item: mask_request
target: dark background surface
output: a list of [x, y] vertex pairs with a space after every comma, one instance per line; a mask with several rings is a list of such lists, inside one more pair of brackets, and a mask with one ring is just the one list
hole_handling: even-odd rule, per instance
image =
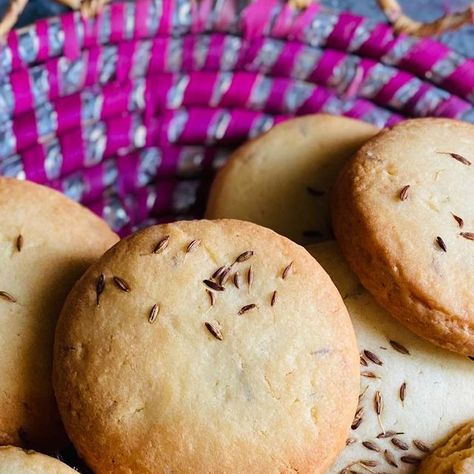
[[[406, 13], [415, 18], [423, 21], [436, 19], [444, 14], [448, 11], [453, 11], [460, 10], [471, 2], [471, 0], [401, 0], [400, 2], [405, 9]], [[338, 10], [347, 10], [382, 21], [384, 21], [384, 17], [377, 5], [375, 0], [321, 0], [323, 4]], [[461, 31], [454, 33], [447, 33], [441, 36], [440, 39], [456, 50], [468, 56], [474, 57], [474, 26], [464, 27]], [[29, 0], [29, 3], [20, 21], [19, 25], [24, 25], [40, 17], [54, 15], [64, 10], [65, 8], [51, 0]], [[8, 0], [0, 0], [0, 11], [3, 11]]]

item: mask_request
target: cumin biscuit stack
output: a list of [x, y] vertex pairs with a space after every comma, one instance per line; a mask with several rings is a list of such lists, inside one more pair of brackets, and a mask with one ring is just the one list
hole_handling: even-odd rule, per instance
[[239, 220], [180, 222], [148, 228], [118, 243], [88, 270], [69, 295], [57, 327], [54, 356], [54, 386], [65, 427], [80, 454], [96, 473], [211, 473], [276, 472], [325, 473], [345, 443], [356, 407], [359, 390], [359, 357], [349, 316], [332, 281], [305, 249], [267, 229]]
[[377, 128], [364, 122], [344, 117], [320, 114], [297, 118], [278, 125], [269, 131], [239, 148], [216, 176], [211, 189], [206, 212], [206, 218], [230, 218], [247, 220], [269, 228], [301, 244], [306, 244], [332, 238], [329, 222], [328, 202], [330, 190], [343, 165], [364, 143], [378, 132]]
[[379, 303], [415, 333], [437, 345], [465, 355], [474, 355], [474, 125], [447, 119], [419, 119], [406, 121], [391, 129], [383, 131], [361, 148], [339, 177], [334, 189], [332, 205], [332, 218], [336, 237], [344, 255], [364, 286], [372, 293]]
[[26, 451], [19, 448], [8, 446], [2, 446], [0, 449], [0, 474], [74, 474], [78, 472], [69, 467], [65, 464], [56, 459], [30, 450]]
[[52, 350], [55, 325], [66, 295], [83, 271], [119, 239], [103, 221], [86, 209], [53, 190], [28, 182], [0, 177], [0, 218], [1, 222], [0, 241], [0, 328], [1, 363], [0, 376], [0, 444], [9, 444], [53, 450], [65, 443], [65, 436], [56, 406], [51, 381]]
[[[329, 242], [308, 248], [334, 281], [343, 298], [353, 322], [360, 351], [360, 370], [361, 378], [360, 399], [347, 440], [347, 446], [327, 473], [334, 474], [357, 472], [383, 472], [389, 474], [410, 474], [418, 472], [422, 460], [429, 456], [432, 449], [455, 429], [472, 417], [474, 396], [474, 362], [467, 357], [448, 352], [420, 338], [404, 327], [377, 304], [373, 297], [361, 286], [358, 280], [348, 267], [334, 242]], [[441, 458], [445, 458], [439, 466], [451, 466], [472, 455], [473, 450], [464, 437], [464, 442], [452, 443], [449, 449], [435, 452], [424, 464], [426, 474], [459, 472], [450, 470], [437, 470], [433, 468]], [[464, 474], [470, 474], [474, 471], [458, 471]]]

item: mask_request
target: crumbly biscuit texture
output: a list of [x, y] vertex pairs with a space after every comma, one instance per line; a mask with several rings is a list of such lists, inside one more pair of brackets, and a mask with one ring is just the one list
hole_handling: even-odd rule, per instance
[[[349, 269], [335, 243], [328, 242], [309, 247], [310, 251], [332, 278], [341, 293], [353, 323], [360, 351], [361, 394], [358, 408], [347, 441], [347, 446], [330, 470], [329, 474], [351, 473], [350, 469], [356, 472], [366, 472], [365, 466], [376, 472], [395, 474], [416, 473], [420, 463], [434, 447], [455, 429], [471, 418], [474, 398], [474, 362], [468, 358], [437, 347], [413, 334], [378, 305], [374, 299], [360, 284], [357, 278]], [[438, 472], [426, 470], [431, 474]]]
[[206, 213], [207, 218], [232, 218], [250, 221], [270, 228], [302, 244], [326, 240], [332, 235], [329, 224], [328, 201], [331, 187], [343, 165], [366, 141], [378, 132], [377, 128], [369, 124], [349, 118], [326, 115], [312, 115], [294, 119], [278, 125], [268, 132], [238, 149], [218, 174], [212, 186]]
[[474, 421], [470, 421], [463, 426], [452, 435], [447, 442], [436, 449], [423, 463], [418, 474], [470, 474], [474, 473]]
[[239, 220], [181, 222], [151, 227], [121, 241], [89, 270], [70, 293], [58, 324], [55, 343], [54, 386], [67, 431], [82, 456], [97, 474], [113, 473], [294, 473], [324, 473], [343, 447], [355, 409], [358, 392], [358, 354], [348, 314], [334, 285], [314, 259], [301, 247], [267, 229]]
[[105, 223], [86, 209], [57, 192], [32, 183], [0, 177], [0, 257], [0, 344], [1, 348], [0, 407], [0, 444], [9, 444], [53, 450], [65, 442], [65, 436], [55, 402], [51, 381], [52, 351], [55, 325], [65, 298], [75, 282], [90, 265], [119, 239]]
[[0, 449], [0, 474], [73, 474], [77, 472], [60, 461], [52, 457], [29, 450], [24, 450], [20, 448], [9, 446], [2, 446]]
[[417, 119], [407, 121], [382, 132], [362, 147], [337, 180], [332, 198], [332, 218], [336, 237], [347, 260], [364, 285], [386, 309], [414, 332], [435, 344], [466, 355], [474, 355], [474, 210], [474, 125], [447, 119]]

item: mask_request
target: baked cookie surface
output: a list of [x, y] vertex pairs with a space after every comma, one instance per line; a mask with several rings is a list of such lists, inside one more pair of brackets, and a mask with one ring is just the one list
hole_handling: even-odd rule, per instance
[[470, 474], [474, 473], [474, 421], [470, 421], [463, 426], [450, 437], [447, 442], [438, 447], [423, 463], [418, 474]]
[[[384, 472], [391, 474], [416, 472], [422, 459], [453, 430], [472, 418], [474, 394], [474, 362], [467, 357], [439, 348], [420, 338], [404, 327], [377, 304], [373, 297], [361, 286], [356, 276], [351, 272], [334, 241], [308, 247], [310, 251], [332, 278], [341, 293], [353, 323], [360, 351], [361, 397], [348, 439], [348, 445], [330, 470], [328, 474], [351, 473], [350, 469], [358, 473], [368, 472], [364, 466], [375, 472]], [[438, 471], [427, 471], [431, 474]]]
[[370, 138], [378, 132], [377, 127], [349, 118], [326, 115], [311, 115], [294, 119], [278, 125], [268, 132], [244, 145], [236, 151], [216, 177], [211, 189], [206, 214], [206, 218], [232, 218], [250, 221], [269, 228], [299, 243], [306, 244], [331, 238], [328, 211], [329, 191], [344, 163]]
[[359, 384], [358, 355], [353, 330], [342, 300], [326, 273], [303, 248], [269, 230], [246, 222], [224, 220], [183, 222], [151, 227], [121, 241], [92, 266], [71, 292], [58, 323], [55, 342], [54, 387], [65, 426], [78, 451], [96, 473], [244, 473], [324, 473], [344, 445], [357, 402]]
[[2, 446], [0, 449], [0, 474], [73, 474], [77, 472], [65, 464], [54, 458], [30, 450], [26, 451], [20, 448], [9, 446]]
[[68, 199], [59, 193], [32, 183], [0, 177], [0, 253], [1, 257], [0, 274], [0, 345], [2, 349], [0, 357], [1, 368], [0, 385], [0, 444], [11, 444], [53, 450], [66, 440], [56, 405], [51, 382], [51, 371], [54, 330], [64, 299], [75, 282], [92, 262], [119, 239], [105, 223], [86, 209]]
[[334, 188], [332, 204], [332, 218], [336, 237], [347, 260], [362, 282], [382, 305], [414, 332], [435, 344], [466, 355], [474, 355], [474, 125], [447, 119], [418, 119], [409, 120], [381, 133], [362, 147], [340, 176]]

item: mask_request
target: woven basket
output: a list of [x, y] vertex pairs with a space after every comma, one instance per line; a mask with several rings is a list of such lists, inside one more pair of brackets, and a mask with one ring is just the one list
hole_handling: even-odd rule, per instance
[[474, 121], [474, 63], [435, 41], [395, 35], [389, 26], [347, 13], [334, 13], [314, 4], [302, 12], [275, 0], [258, 0], [250, 5], [230, 0], [204, 0], [197, 5], [189, 0], [139, 0], [108, 5], [96, 19], [84, 19], [78, 12], [40, 21], [25, 29], [11, 32], [0, 54], [0, 174], [37, 181], [57, 189], [94, 210], [123, 235], [144, 224], [189, 217], [200, 216], [210, 177], [234, 147], [291, 116], [319, 112], [355, 117], [382, 126], [390, 126], [408, 116], [442, 116]]
[[84, 19], [77, 12], [38, 22], [29, 28], [10, 33], [0, 55], [0, 174], [25, 178], [54, 187], [91, 208], [123, 235], [144, 223], [199, 215], [210, 175], [236, 145], [291, 116], [317, 112], [347, 115], [383, 126], [392, 125], [406, 116], [442, 116], [474, 121], [474, 63], [434, 41], [394, 35], [389, 27], [351, 14], [328, 12], [316, 4], [301, 13], [274, 0], [261, 0], [246, 6], [227, 0], [195, 4], [187, 0], [139, 0], [133, 3], [116, 3], [107, 7], [97, 19]]

